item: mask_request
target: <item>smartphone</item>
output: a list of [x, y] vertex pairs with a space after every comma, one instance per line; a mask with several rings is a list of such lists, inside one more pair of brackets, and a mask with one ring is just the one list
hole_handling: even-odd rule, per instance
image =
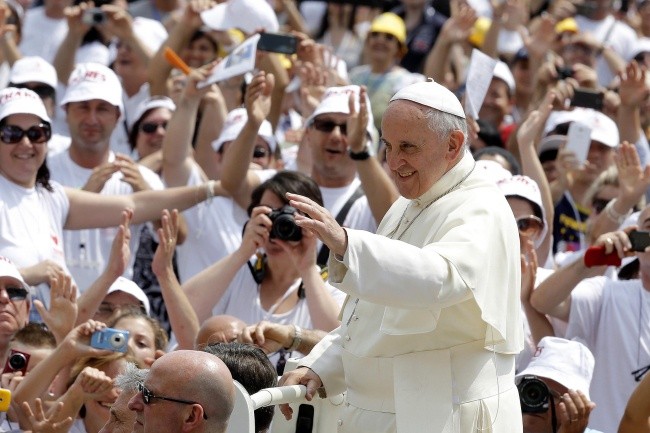
[[9, 409], [11, 401], [11, 394], [10, 390], [6, 389], [0, 389], [0, 412], [7, 412]]
[[22, 372], [24, 377], [27, 370], [27, 367], [29, 362], [30, 354], [28, 353], [12, 349], [7, 359], [2, 373], [13, 372]]
[[573, 151], [580, 165], [584, 165], [587, 159], [591, 141], [591, 129], [588, 125], [578, 122], [572, 122], [569, 127], [567, 135], [566, 149]]
[[589, 108], [601, 111], [603, 106], [604, 93], [596, 90], [583, 88], [578, 88], [574, 90], [574, 94], [571, 100], [571, 106]]
[[650, 231], [646, 231], [632, 230], [628, 235], [630, 241], [632, 246], [632, 251], [643, 252], [650, 244]]
[[90, 346], [95, 348], [125, 353], [127, 351], [129, 335], [129, 331], [110, 328], [105, 328], [98, 331], [96, 331], [92, 334], [91, 339]]
[[98, 25], [104, 23], [106, 20], [106, 15], [104, 11], [98, 7], [94, 7], [96, 8], [91, 8], [87, 9], [83, 12], [82, 19], [82, 23], [89, 25]]
[[287, 54], [294, 54], [297, 50], [298, 41], [297, 37], [288, 34], [270, 33], [261, 33], [258, 43], [257, 48], [263, 51]]

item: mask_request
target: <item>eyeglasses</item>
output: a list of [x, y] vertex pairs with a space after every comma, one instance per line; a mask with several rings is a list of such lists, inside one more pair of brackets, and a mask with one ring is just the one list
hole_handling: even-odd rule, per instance
[[375, 38], [382, 36], [387, 40], [390, 41], [396, 40], [395, 36], [391, 34], [382, 32], [371, 32], [370, 31], [369, 36]]
[[270, 154], [269, 153], [266, 148], [260, 147], [255, 147], [253, 155], [253, 158], [263, 158], [268, 156]]
[[340, 124], [330, 120], [314, 119], [312, 124], [315, 129], [321, 132], [327, 133], [331, 133], [334, 129], [334, 128], [338, 126], [342, 135], [347, 135], [347, 123], [340, 123]]
[[541, 219], [532, 215], [527, 216], [519, 218], [516, 221], [519, 233], [523, 236], [534, 239], [542, 232], [543, 227], [543, 223]]
[[[138, 383], [138, 391], [141, 392], [144, 404], [149, 405], [152, 399], [157, 399], [169, 401], [178, 403], [183, 404], [191, 405], [198, 404], [202, 407], [199, 403], [192, 401], [185, 400], [172, 398], [168, 397], [158, 396], [154, 395], [150, 390], [145, 387], [143, 383]], [[203, 418], [207, 420], [207, 416], [204, 409]]]
[[24, 83], [19, 84], [15, 84], [11, 84], [12, 87], [29, 89], [36, 93], [41, 99], [54, 98], [55, 92], [54, 88], [48, 85], [44, 84], [32, 85], [34, 86], [24, 84]]
[[33, 126], [25, 130], [15, 125], [3, 125], [0, 129], [0, 140], [7, 144], [15, 144], [20, 142], [25, 135], [32, 144], [38, 144], [46, 142], [51, 138], [51, 128], [49, 124], [38, 124], [40, 125]]
[[155, 122], [148, 122], [142, 123], [140, 127], [141, 131], [147, 134], [152, 134], [156, 132], [157, 132], [158, 128], [161, 127], [165, 130], [166, 130], [168, 122], [166, 121], [165, 121], [157, 123]]
[[25, 288], [19, 287], [5, 287], [5, 290], [9, 299], [13, 301], [21, 301], [26, 299], [29, 293]]
[[602, 212], [607, 205], [611, 200], [612, 199], [608, 199], [596, 198], [596, 197], [592, 199], [592, 206], [595, 213], [598, 214]]

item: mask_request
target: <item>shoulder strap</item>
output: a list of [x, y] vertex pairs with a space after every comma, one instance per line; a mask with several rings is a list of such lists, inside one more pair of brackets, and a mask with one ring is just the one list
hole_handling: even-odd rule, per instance
[[[360, 197], [364, 196], [363, 188], [360, 185], [349, 198], [336, 216], [336, 220], [338, 224], [342, 226], [352, 206]], [[324, 244], [323, 244], [318, 254], [317, 260], [317, 264], [322, 267], [327, 265], [327, 261], [329, 256], [329, 248]]]

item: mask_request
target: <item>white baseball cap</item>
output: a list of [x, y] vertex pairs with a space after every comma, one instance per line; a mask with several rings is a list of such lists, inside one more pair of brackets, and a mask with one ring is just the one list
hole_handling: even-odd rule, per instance
[[644, 37], [643, 38], [639, 38], [633, 43], [629, 54], [627, 60], [628, 62], [641, 53], [650, 52], [650, 38]]
[[20, 282], [20, 283], [27, 291], [31, 293], [31, 287], [27, 285], [22, 276], [13, 262], [9, 259], [0, 255], [0, 277], [9, 277], [14, 279]]
[[9, 77], [9, 82], [15, 84], [21, 84], [31, 82], [36, 82], [45, 84], [55, 89], [56, 89], [58, 81], [55, 68], [49, 63], [42, 58], [37, 56], [28, 56], [17, 60], [12, 66]]
[[24, 88], [21, 89], [11, 87], [0, 90], [0, 121], [13, 114], [32, 114], [47, 122], [51, 121], [46, 111], [44, 104], [38, 95], [31, 90]]
[[391, 98], [390, 102], [397, 100], [407, 100], [447, 113], [466, 119], [466, 115], [460, 102], [456, 96], [447, 88], [437, 83], [431, 79], [427, 81], [412, 84], [401, 89]]
[[543, 228], [541, 233], [535, 243], [535, 247], [538, 247], [546, 235], [548, 227], [540, 190], [538, 185], [535, 180], [527, 176], [521, 175], [515, 175], [497, 182], [497, 185], [505, 197], [515, 196], [526, 200], [538, 208], [543, 224]]
[[242, 30], [249, 35], [262, 28], [267, 32], [274, 33], [279, 31], [279, 25], [277, 17], [273, 9], [266, 0], [229, 0], [210, 9], [202, 12], [200, 16], [205, 25], [214, 30], [227, 30], [232, 28], [236, 28]]
[[589, 399], [589, 390], [595, 362], [592, 354], [588, 348], [580, 342], [556, 337], [545, 337], [540, 340], [535, 353], [529, 364], [525, 369], [515, 376], [516, 381], [525, 375], [532, 375], [553, 380], [571, 390], [579, 390]]
[[96, 63], [81, 63], [76, 66], [70, 77], [66, 91], [60, 105], [63, 106], [71, 102], [76, 102], [87, 101], [96, 99], [103, 100], [119, 108], [121, 113], [124, 113], [122, 98], [122, 87], [119, 79], [115, 73], [109, 68], [103, 65]]
[[150, 304], [149, 300], [147, 296], [141, 288], [134, 282], [126, 278], [122, 277], [118, 277], [114, 283], [110, 286], [108, 290], [107, 295], [114, 292], [121, 291], [128, 294], [133, 296], [141, 303], [145, 310], [148, 316], [150, 313]]
[[615, 148], [620, 144], [619, 132], [616, 123], [606, 115], [599, 111], [587, 108], [577, 107], [569, 111], [553, 111], [550, 115], [545, 125], [544, 132], [546, 134], [554, 129], [559, 124], [578, 121], [585, 124], [591, 128], [591, 132], [590, 137], [592, 141], [596, 141], [610, 147]]
[[515, 90], [515, 81], [511, 71], [507, 64], [501, 61], [498, 61], [495, 66], [493, 73], [493, 77], [501, 80], [506, 83], [510, 94], [513, 94]]
[[508, 179], [512, 177], [512, 173], [506, 169], [499, 163], [495, 161], [487, 159], [484, 159], [476, 161], [476, 168], [477, 172], [480, 172], [485, 174], [487, 178], [488, 178], [496, 184], [504, 180]]
[[173, 101], [169, 97], [163, 96], [151, 96], [143, 101], [138, 105], [136, 109], [135, 116], [133, 116], [133, 121], [129, 122], [129, 129], [131, 129], [134, 124], [141, 119], [144, 114], [150, 110], [161, 108], [166, 108], [172, 112], [176, 110], [176, 106]]
[[[357, 85], [344, 86], [330, 87], [326, 89], [319, 104], [311, 115], [306, 121], [306, 125], [310, 125], [316, 117], [322, 114], [335, 113], [350, 114], [349, 105], [350, 94], [354, 95], [354, 104], [358, 113], [359, 108], [359, 97], [360, 87]], [[368, 111], [368, 122], [366, 127], [366, 131], [370, 137], [375, 137], [374, 119], [369, 99], [366, 93], [366, 104]]]
[[[221, 132], [217, 140], [213, 141], [212, 146], [215, 152], [219, 152], [224, 143], [235, 140], [245, 126], [247, 119], [247, 113], [245, 108], [237, 108], [228, 113]], [[276, 146], [276, 142], [270, 122], [264, 119], [257, 134], [269, 145], [271, 152], [275, 152]]]

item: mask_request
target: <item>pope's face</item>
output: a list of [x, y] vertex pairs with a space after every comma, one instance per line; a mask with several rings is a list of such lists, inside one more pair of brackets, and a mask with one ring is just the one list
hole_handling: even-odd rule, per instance
[[447, 137], [442, 134], [437, 134], [429, 129], [425, 115], [421, 106], [412, 102], [403, 100], [397, 100], [389, 104], [382, 120], [382, 144], [386, 146], [386, 160], [392, 176], [402, 197], [411, 199], [419, 197], [431, 188], [454, 164], [459, 151], [458, 142], [462, 145], [463, 135], [461, 131], [455, 131]]

